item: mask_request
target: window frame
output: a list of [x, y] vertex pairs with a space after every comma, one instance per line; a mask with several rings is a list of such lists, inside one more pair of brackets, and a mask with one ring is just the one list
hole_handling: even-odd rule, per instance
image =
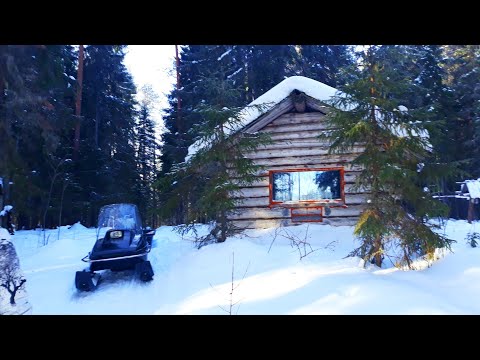
[[[298, 168], [275, 170], [269, 170], [269, 207], [287, 207], [291, 208], [302, 207], [318, 207], [330, 205], [333, 205], [345, 207], [345, 171], [344, 167], [324, 167], [320, 168]], [[304, 172], [307, 171], [340, 171], [340, 187], [341, 199], [327, 199], [307, 200], [287, 201], [289, 202], [281, 201], [277, 201], [273, 200], [273, 174], [277, 173], [292, 172]]]

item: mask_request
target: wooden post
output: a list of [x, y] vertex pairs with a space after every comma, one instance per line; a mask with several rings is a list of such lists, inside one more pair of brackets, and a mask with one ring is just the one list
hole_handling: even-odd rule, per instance
[[73, 157], [76, 161], [78, 157], [79, 148], [80, 134], [80, 125], [81, 107], [82, 95], [83, 73], [84, 51], [84, 46], [79, 44], [79, 60], [77, 72], [77, 86], [75, 115], [77, 116], [75, 127], [74, 150]]
[[468, 214], [467, 219], [469, 224], [470, 223], [471, 224], [474, 219], [474, 203], [475, 199], [471, 198], [469, 200]]

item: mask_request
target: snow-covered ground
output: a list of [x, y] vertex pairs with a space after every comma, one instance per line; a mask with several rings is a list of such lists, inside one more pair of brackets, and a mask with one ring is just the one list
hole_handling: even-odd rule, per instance
[[[49, 245], [38, 247], [42, 240], [41, 231], [17, 231], [12, 239], [20, 258], [21, 266], [27, 280], [26, 287], [34, 314], [228, 314], [365, 314], [480, 314], [480, 249], [470, 247], [465, 240], [467, 233], [480, 230], [480, 223], [469, 224], [464, 221], [448, 220], [443, 232], [457, 241], [449, 252], [429, 266], [417, 271], [404, 271], [388, 265], [382, 269], [372, 266], [363, 267], [359, 258], [344, 257], [357, 245], [352, 235], [353, 227], [334, 227], [314, 224], [287, 228], [289, 233], [303, 240], [307, 231], [307, 240], [315, 251], [300, 259], [299, 249], [292, 245], [285, 232], [278, 234], [272, 246], [275, 229], [248, 231], [246, 235], [229, 238], [225, 243], [208, 245], [197, 250], [190, 237], [183, 238], [170, 227], [157, 228], [150, 257], [155, 274], [151, 283], [141, 283], [129, 272], [105, 272], [98, 288], [92, 293], [78, 293], [74, 285], [75, 272], [86, 267], [81, 260], [91, 249], [95, 241], [95, 229], [88, 229], [79, 224], [62, 228], [57, 241], [57, 230], [48, 231]], [[232, 293], [232, 269], [234, 289]]]
[[[0, 315], [8, 315], [31, 314], [31, 306], [28, 301], [28, 295], [25, 289], [25, 284], [21, 284], [23, 275], [20, 267], [19, 266], [19, 258], [11, 242], [11, 236], [6, 229], [0, 227], [0, 311]], [[18, 289], [14, 296], [15, 304], [13, 305], [10, 304], [10, 291], [14, 290], [14, 285], [22, 285]]]

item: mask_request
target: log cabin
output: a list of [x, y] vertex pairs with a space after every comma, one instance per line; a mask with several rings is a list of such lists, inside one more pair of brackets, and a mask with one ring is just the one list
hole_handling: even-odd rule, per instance
[[[263, 111], [251, 110], [244, 116], [241, 128], [236, 129], [235, 133], [268, 133], [272, 141], [269, 145], [261, 146], [254, 152], [247, 154], [256, 164], [262, 165], [263, 170], [258, 173], [258, 181], [251, 186], [243, 188], [232, 196], [238, 199], [237, 209], [229, 215], [229, 220], [237, 227], [242, 229], [297, 225], [307, 222], [336, 225], [352, 225], [356, 223], [367, 199], [367, 192], [353, 191], [352, 186], [360, 170], [349, 163], [363, 151], [363, 147], [354, 147], [349, 154], [328, 154], [330, 143], [325, 140], [320, 140], [318, 136], [327, 129], [324, 119], [329, 110], [328, 100], [337, 93], [336, 89], [315, 80], [299, 76], [294, 76], [284, 80], [251, 103], [250, 105], [265, 105]], [[195, 142], [189, 149], [186, 161], [197, 151], [200, 145]]]

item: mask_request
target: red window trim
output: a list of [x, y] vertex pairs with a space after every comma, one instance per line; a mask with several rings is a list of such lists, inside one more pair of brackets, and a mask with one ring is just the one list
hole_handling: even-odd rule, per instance
[[[311, 205], [314, 207], [320, 207], [328, 205], [334, 205], [339, 206], [346, 207], [345, 202], [345, 181], [344, 176], [345, 171], [344, 167], [326, 167], [322, 168], [296, 168], [276, 170], [269, 170], [269, 207], [277, 207], [277, 206], [293, 208], [297, 207], [301, 207]], [[304, 171], [340, 171], [340, 178], [341, 200], [336, 199], [328, 200], [301, 200], [291, 203], [286, 204], [285, 202], [279, 201], [273, 201], [273, 174], [279, 172], [301, 172]]]

